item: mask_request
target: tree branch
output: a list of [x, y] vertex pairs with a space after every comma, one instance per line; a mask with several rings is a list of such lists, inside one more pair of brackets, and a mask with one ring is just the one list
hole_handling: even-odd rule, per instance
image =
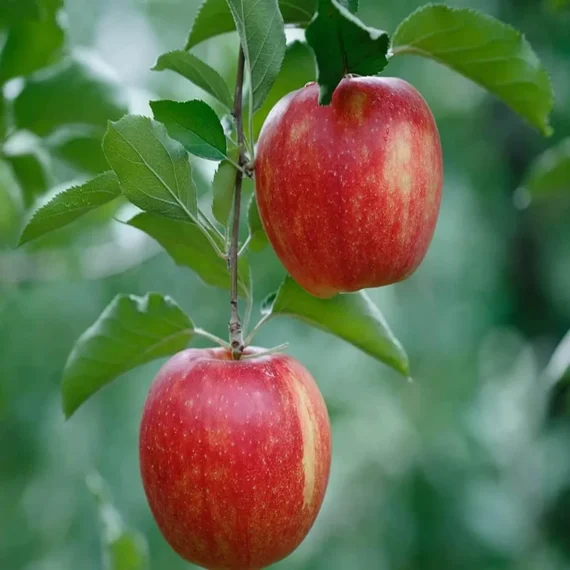
[[231, 312], [229, 327], [230, 344], [233, 359], [239, 360], [245, 348], [242, 327], [238, 309], [238, 256], [241, 195], [243, 176], [243, 167], [246, 162], [243, 149], [244, 141], [242, 109], [245, 58], [243, 51], [240, 46], [233, 113], [235, 120], [239, 150], [238, 165], [241, 167], [236, 170], [232, 230], [232, 236], [228, 259], [231, 275], [231, 296], [230, 300]]

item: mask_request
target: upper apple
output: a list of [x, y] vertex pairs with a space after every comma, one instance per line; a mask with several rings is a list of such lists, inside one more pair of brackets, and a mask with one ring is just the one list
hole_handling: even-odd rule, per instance
[[403, 80], [395, 78], [361, 77], [344, 79], [334, 91], [331, 106], [318, 106], [318, 84], [312, 83], [284, 97], [269, 114], [259, 138], [255, 170], [257, 198], [261, 220], [271, 243], [286, 269], [301, 286], [316, 296], [328, 297], [340, 292], [390, 284], [408, 277], [424, 258], [434, 231], [440, 206], [442, 182], [442, 154], [438, 131], [429, 107], [417, 90]]

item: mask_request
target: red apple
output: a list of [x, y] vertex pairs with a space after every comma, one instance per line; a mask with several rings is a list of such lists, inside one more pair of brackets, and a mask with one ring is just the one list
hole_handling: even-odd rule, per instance
[[144, 409], [140, 431], [140, 462], [143, 485], [156, 522], [169, 544], [186, 560], [212, 570], [258, 570], [287, 556], [301, 543], [314, 522], [322, 503], [329, 477], [331, 445], [330, 425], [326, 408], [318, 388], [308, 371], [294, 359], [282, 354], [255, 356], [262, 349], [248, 348], [244, 354], [254, 357], [235, 361], [224, 348], [186, 350], [174, 356], [162, 367], [152, 385]]
[[434, 231], [440, 206], [442, 182], [442, 155], [438, 131], [429, 107], [417, 90], [403, 80], [395, 78], [361, 77], [344, 79], [334, 92], [331, 106], [318, 106], [318, 85], [312, 83], [284, 97], [269, 114], [259, 137], [255, 170], [257, 201], [262, 222], [271, 243], [281, 261], [294, 279], [309, 292], [320, 297], [328, 297], [337, 293], [390, 284], [406, 278], [415, 270], [425, 256]]

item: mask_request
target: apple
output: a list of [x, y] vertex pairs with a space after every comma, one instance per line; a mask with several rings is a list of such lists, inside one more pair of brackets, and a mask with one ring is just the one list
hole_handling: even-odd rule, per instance
[[284, 558], [300, 544], [312, 526], [322, 504], [329, 476], [331, 453], [330, 425], [325, 403], [313, 378], [299, 362], [284, 354], [260, 355], [261, 349], [249, 346], [240, 360], [232, 360], [230, 352], [223, 348], [185, 350], [172, 357], [160, 370], [151, 387], [144, 408], [140, 430], [140, 466], [144, 489], [155, 520], [167, 541], [178, 554], [188, 561], [212, 570], [257, 570]]
[[440, 206], [443, 175], [441, 144], [436, 124], [427, 103], [413, 86], [398, 78], [352, 77], [343, 79], [334, 92], [330, 106], [319, 106], [318, 101], [318, 84], [311, 83], [281, 99], [268, 115], [259, 137], [255, 167], [256, 192], [260, 217], [271, 244], [288, 272], [307, 291], [318, 297], [329, 297], [338, 293], [391, 284], [406, 278], [418, 267], [425, 255], [433, 235]]

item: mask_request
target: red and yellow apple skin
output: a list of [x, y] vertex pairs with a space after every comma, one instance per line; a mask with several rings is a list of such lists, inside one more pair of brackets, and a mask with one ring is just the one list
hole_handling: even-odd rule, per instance
[[314, 296], [327, 297], [339, 293], [386, 285], [405, 279], [418, 267], [425, 255], [433, 235], [440, 207], [443, 172], [441, 147], [437, 126], [426, 102], [414, 87], [399, 78], [360, 77], [344, 79], [334, 91], [331, 106], [318, 106], [318, 85], [313, 83], [284, 97], [269, 114], [259, 137], [255, 170], [257, 200], [262, 223], [270, 241], [282, 263], [296, 281]]
[[[306, 369], [291, 357], [281, 354], [266, 355], [235, 361], [225, 349], [189, 349], [175, 355], [162, 367], [152, 385], [144, 409], [140, 430], [140, 464], [143, 484], [154, 518], [167, 541], [180, 556], [209, 570], [258, 570], [284, 558], [300, 544], [315, 521], [323, 500], [329, 477], [331, 450], [330, 424], [325, 404], [316, 383]], [[258, 353], [261, 349], [248, 348], [246, 354]]]

